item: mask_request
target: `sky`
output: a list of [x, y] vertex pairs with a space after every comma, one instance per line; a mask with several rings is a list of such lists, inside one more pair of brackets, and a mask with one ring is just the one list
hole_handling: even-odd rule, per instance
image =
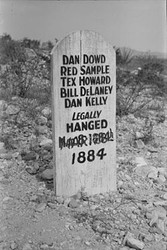
[[142, 51], [160, 52], [165, 53], [167, 52], [166, 17], [166, 0], [99, 0], [91, 1], [87, 0], [77, 1], [68, 0], [64, 1], [48, 0], [0, 0], [0, 35], [6, 33], [11, 35], [13, 39], [21, 39], [25, 37], [32, 39], [36, 39], [42, 42], [49, 40], [53, 42], [56, 37], [59, 41], [72, 32], [85, 29], [98, 32], [103, 36], [105, 40], [111, 42], [112, 46], [125, 47]]

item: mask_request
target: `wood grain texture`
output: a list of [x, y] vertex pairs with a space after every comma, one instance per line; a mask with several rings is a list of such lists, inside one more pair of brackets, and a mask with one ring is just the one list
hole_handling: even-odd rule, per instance
[[[116, 65], [115, 52], [111, 44], [105, 41], [101, 35], [92, 31], [78, 31], [69, 35], [59, 42], [52, 52], [52, 84], [53, 130], [55, 175], [54, 182], [56, 195], [60, 195], [71, 196], [82, 190], [86, 192], [90, 195], [116, 190], [116, 133], [115, 129], [116, 103]], [[96, 78], [95, 84], [91, 84], [90, 76]], [[86, 125], [82, 127], [82, 123], [89, 123], [87, 130], [85, 128]], [[83, 77], [88, 80], [83, 87]], [[77, 99], [81, 100], [77, 106]], [[69, 96], [65, 97], [68, 91]], [[90, 59], [88, 64], [86, 60]], [[85, 55], [85, 64], [84, 61], [84, 54]], [[95, 62], [95, 55], [97, 61]]]

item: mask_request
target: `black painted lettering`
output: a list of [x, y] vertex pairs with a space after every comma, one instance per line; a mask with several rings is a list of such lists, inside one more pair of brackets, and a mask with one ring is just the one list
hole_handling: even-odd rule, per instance
[[72, 132], [73, 132], [73, 123], [69, 124], [68, 122], [66, 125], [66, 129], [67, 133]]
[[83, 75], [91, 75], [95, 74], [93, 75], [97, 74], [95, 75], [100, 74], [109, 74], [109, 65], [99, 65], [91, 66], [93, 65], [89, 66], [83, 65], [80, 67], [80, 74]]
[[105, 63], [106, 60], [105, 55], [101, 55], [101, 63]]
[[69, 64], [68, 63], [68, 57], [65, 55], [63, 55], [63, 65]]
[[89, 62], [88, 59], [88, 55], [84, 54], [83, 55], [83, 63], [86, 64]]
[[75, 99], [71, 99], [73, 100], [66, 98], [65, 101], [65, 108], [80, 107], [82, 106], [82, 99], [81, 98], [79, 99], [80, 98]]
[[109, 65], [107, 65], [106, 64], [105, 69], [106, 74], [109, 74]]
[[65, 136], [61, 137], [59, 137], [59, 147], [61, 150], [64, 146], [65, 148]]
[[95, 63], [96, 64], [101, 63], [105, 63], [106, 59], [104, 55], [89, 55], [89, 56], [85, 54], [83, 54], [83, 63], [85, 64], [89, 64], [87, 63], [91, 64]]
[[92, 130], [103, 129], [107, 128], [108, 124], [107, 120], [103, 119], [101, 120], [95, 120], [85, 121], [73, 123], [67, 123], [66, 126], [67, 133], [71, 132], [82, 131]]
[[72, 97], [78, 97], [77, 88], [60, 88], [60, 94], [61, 98]]
[[80, 96], [85, 96], [87, 92], [86, 93], [86, 88], [84, 87], [80, 87]]
[[60, 78], [62, 81], [62, 86], [65, 87], [66, 79], [66, 77], [62, 77]]
[[95, 123], [95, 129], [100, 129], [100, 120], [96, 120]]
[[[77, 146], [77, 147], [88, 146], [88, 143], [87, 143], [89, 140], [89, 146], [93, 144], [92, 143], [96, 145], [97, 144], [106, 143], [110, 141], [114, 141], [112, 129], [110, 128], [111, 129], [106, 132], [102, 132], [98, 133], [89, 134], [89, 137], [86, 136], [82, 134], [78, 135], [80, 136], [71, 137], [67, 139], [66, 138], [65, 136], [61, 137], [59, 137], [59, 148], [62, 149], [65, 147], [69, 148], [69, 149], [74, 147]], [[68, 130], [70, 132], [74, 131], [74, 126], [76, 126], [72, 123], [70, 124], [66, 124], [66, 127]], [[92, 121], [91, 124], [89, 126], [92, 128], [94, 127]], [[81, 129], [77, 123], [77, 129]], [[94, 126], [98, 127], [99, 125], [99, 121], [97, 126], [97, 124]], [[101, 124], [103, 123], [101, 120]], [[88, 129], [88, 127], [86, 124], [85, 127], [86, 125]], [[92, 130], [94, 130], [93, 129], [89, 129]]]
[[90, 97], [86, 96], [85, 99], [85, 105], [88, 106], [95, 106], [102, 105], [106, 105], [107, 100], [108, 96], [105, 97], [105, 96], [100, 97], [102, 96], [96, 97]]
[[87, 136], [81, 134], [78, 136], [76, 136], [72, 138], [71, 137], [67, 139], [66, 140], [65, 136], [61, 137], [59, 137], [59, 148], [61, 149], [65, 147], [69, 148], [69, 149], [74, 147], [75, 146], [80, 147], [84, 146], [88, 146], [87, 144], [87, 140], [88, 140]]
[[69, 56], [63, 55], [63, 65], [72, 64], [79, 64], [80, 60], [79, 59], [79, 55], [73, 55], [75, 56], [72, 55], [68, 57]]
[[89, 77], [84, 76], [80, 76], [79, 79], [79, 84], [80, 86], [91, 85], [95, 85], [108, 84], [112, 81], [111, 80], [110, 76], [87, 76]]
[[96, 119], [100, 117], [102, 110], [98, 111], [82, 112], [74, 112], [72, 118], [73, 121], [78, 120], [92, 119]]
[[61, 66], [60, 68], [60, 72], [61, 76], [72, 76], [77, 75], [78, 72], [76, 67], [71, 67]]
[[66, 79], [67, 81], [67, 87], [74, 86], [76, 86], [75, 79], [76, 81], [76, 77], [72, 78], [74, 77], [70, 77]]
[[108, 124], [107, 120], [103, 119], [101, 121], [101, 128], [104, 128], [102, 129], [107, 128]]
[[96, 146], [96, 144], [105, 143], [109, 141], [114, 141], [112, 129], [110, 127], [110, 130], [105, 133], [101, 132], [99, 133], [89, 134], [89, 145], [92, 145], [93, 142]]
[[65, 88], [61, 88], [60, 90], [60, 94], [61, 98], [65, 98], [66, 96], [66, 89]]
[[66, 74], [67, 68], [65, 66], [61, 66], [60, 71], [60, 75], [62, 76], [66, 76]]
[[108, 85], [111, 81], [111, 78], [108, 76], [106, 76], [106, 82]]
[[94, 121], [90, 121], [88, 124], [89, 131], [90, 130], [94, 130]]

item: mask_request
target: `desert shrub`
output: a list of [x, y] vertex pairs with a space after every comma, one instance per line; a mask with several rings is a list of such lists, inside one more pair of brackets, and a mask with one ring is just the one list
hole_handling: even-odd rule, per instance
[[161, 58], [157, 58], [156, 56], [152, 56], [151, 54], [147, 53], [144, 54], [139, 56], [136, 56], [136, 60], [138, 61], [138, 66], [142, 68], [146, 66], [147, 64], [147, 67], [151, 69], [161, 73], [162, 72], [163, 72], [165, 64], [164, 65], [165, 60]]
[[[27, 95], [31, 88], [34, 86], [39, 89], [40, 93], [41, 86], [46, 89], [46, 85], [48, 85], [50, 72], [50, 56], [44, 56], [42, 52], [40, 51], [39, 46], [39, 41], [35, 40], [31, 40], [26, 38], [21, 41], [17, 41], [13, 40], [10, 36], [6, 34], [0, 37], [1, 53], [0, 61], [4, 61], [5, 65], [1, 66], [2, 70], [0, 72], [0, 76], [1, 78], [0, 83], [0, 87], [3, 92], [7, 92], [9, 96], [29, 97]], [[36, 50], [36, 51], [32, 50], [32, 45]]]
[[36, 86], [32, 86], [27, 92], [26, 94], [27, 98], [32, 99], [33, 101], [33, 99], [37, 100], [37, 101], [39, 105], [51, 104], [51, 87], [49, 83], [47, 86], [43, 87]]
[[166, 91], [166, 87], [164, 82], [162, 78], [152, 66], [147, 64], [145, 65], [144, 65], [143, 69], [139, 70], [137, 74], [133, 74], [129, 71], [127, 71], [117, 68], [117, 115], [121, 116], [131, 114], [129, 113], [143, 112], [147, 110], [149, 105], [152, 101], [157, 99], [159, 97], [164, 97]]
[[126, 66], [132, 61], [134, 57], [133, 52], [131, 49], [123, 47], [124, 48], [117, 48], [116, 51], [116, 60], [117, 66], [122, 66], [120, 67]]
[[141, 135], [141, 140], [146, 144], [150, 142], [154, 139], [153, 132], [154, 124], [151, 118], [149, 117], [145, 117], [147, 118], [141, 119], [140, 118], [136, 120], [138, 124], [134, 127], [133, 128], [133, 140], [135, 141], [137, 139], [136, 136], [136, 132], [139, 132], [142, 136]]
[[1, 89], [5, 90], [11, 93], [11, 95], [16, 95], [20, 97], [28, 97], [26, 96], [31, 87], [35, 86], [35, 85], [40, 87], [48, 84], [49, 74], [48, 68], [46, 67], [45, 62], [40, 60], [39, 56], [34, 58], [30, 58], [23, 62], [17, 61], [19, 62], [12, 62], [8, 68], [2, 73], [1, 74]]
[[11, 36], [7, 34], [5, 34], [0, 37], [0, 62], [2, 65], [9, 64], [12, 62], [18, 61], [25, 61], [26, 58], [25, 57], [24, 48], [22, 47], [20, 42], [18, 41], [13, 40]]
[[12, 150], [21, 147], [18, 145], [24, 144], [24, 139], [23, 139], [25, 135], [32, 135], [33, 131], [35, 130], [36, 124], [35, 122], [40, 113], [39, 105], [37, 101], [35, 100], [31, 100], [27, 98], [23, 98], [15, 97], [16, 98], [12, 98], [8, 104], [18, 108], [18, 112], [15, 114], [11, 115], [4, 111], [2, 118], [1, 116], [2, 124], [2, 132], [0, 140], [5, 144], [6, 149]]

